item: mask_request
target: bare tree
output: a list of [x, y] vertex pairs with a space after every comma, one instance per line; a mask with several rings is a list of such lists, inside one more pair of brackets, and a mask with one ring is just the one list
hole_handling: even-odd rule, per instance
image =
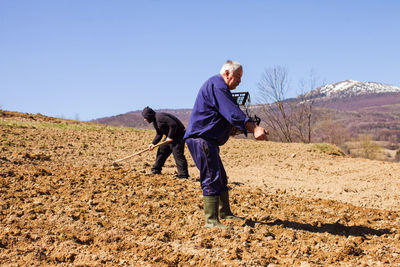
[[286, 99], [286, 95], [289, 88], [288, 72], [286, 68], [279, 66], [275, 66], [274, 68], [266, 69], [262, 74], [261, 80], [258, 84], [259, 99], [262, 105], [263, 112], [265, 116], [265, 122], [269, 128], [273, 130], [282, 142], [293, 142], [292, 124], [293, 122], [291, 113], [292, 111], [290, 104]]
[[305, 80], [304, 79], [299, 82], [300, 94], [298, 97], [299, 102], [297, 103], [294, 114], [295, 118], [295, 123], [293, 124], [295, 129], [295, 135], [303, 142], [307, 143], [311, 143], [312, 135], [314, 127], [316, 120], [314, 115], [315, 111], [313, 109], [315, 102], [316, 97], [320, 94], [320, 90], [322, 83], [317, 86], [319, 80], [316, 75], [314, 71], [310, 71], [309, 79]]

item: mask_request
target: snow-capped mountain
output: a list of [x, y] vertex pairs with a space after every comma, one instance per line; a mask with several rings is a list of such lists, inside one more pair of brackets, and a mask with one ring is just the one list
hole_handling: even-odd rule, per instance
[[391, 85], [373, 82], [361, 82], [353, 80], [347, 80], [326, 85], [309, 92], [304, 97], [310, 97], [316, 100], [316, 105], [339, 110], [360, 110], [364, 108], [370, 108], [377, 109], [378, 107], [381, 109], [386, 106], [400, 105], [400, 87]]
[[368, 94], [395, 93], [400, 93], [400, 87], [391, 85], [373, 82], [361, 82], [353, 80], [347, 80], [343, 81], [326, 85], [319, 88], [312, 93], [317, 93], [317, 97], [345, 97], [358, 96]]

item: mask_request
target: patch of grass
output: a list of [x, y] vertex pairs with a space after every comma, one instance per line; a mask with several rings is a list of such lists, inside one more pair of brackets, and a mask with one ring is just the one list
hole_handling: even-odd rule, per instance
[[316, 144], [312, 144], [313, 149], [320, 151], [329, 155], [344, 156], [345, 154], [342, 150], [335, 145], [331, 144], [323, 143], [314, 143]]
[[7, 126], [11, 128], [29, 128], [29, 125], [26, 124], [28, 123], [22, 122], [8, 121], [4, 120], [0, 120], [0, 126]]
[[87, 123], [81, 122], [83, 123], [64, 123], [66, 122], [58, 123], [47, 122], [25, 121], [17, 121], [1, 120], [0, 118], [0, 126], [4, 126], [12, 128], [32, 128], [36, 129], [41, 128], [41, 129], [45, 128], [54, 129], [70, 130], [77, 131], [106, 131], [113, 134], [117, 132], [131, 132], [138, 131], [138, 129], [122, 127], [109, 126], [97, 124]]

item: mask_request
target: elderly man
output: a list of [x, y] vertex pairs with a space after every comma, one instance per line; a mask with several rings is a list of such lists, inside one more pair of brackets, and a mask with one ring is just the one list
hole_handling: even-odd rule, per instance
[[244, 113], [239, 107], [232, 95], [230, 91], [234, 89], [240, 84], [243, 71], [241, 64], [235, 61], [228, 60], [222, 67], [219, 75], [216, 75], [207, 80], [200, 89], [195, 102], [184, 139], [185, 139], [192, 157], [197, 167], [200, 171], [200, 181], [203, 192], [204, 200], [204, 209], [206, 221], [205, 227], [231, 228], [220, 223], [219, 218], [224, 219], [238, 219], [239, 217], [234, 216], [230, 209], [227, 182], [227, 176], [219, 155], [219, 146], [225, 144], [229, 138], [232, 127], [235, 127], [243, 131], [247, 137], [247, 132], [252, 132], [256, 140], [268, 140], [267, 136], [268, 134], [267, 130], [257, 125], [249, 118]]
[[151, 171], [154, 174], [160, 174], [165, 162], [172, 152], [174, 157], [178, 171], [177, 178], [184, 179], [188, 179], [188, 168], [187, 161], [184, 154], [185, 141], [183, 139], [185, 132], [185, 128], [180, 120], [171, 114], [162, 112], [156, 112], [148, 106], [142, 112], [145, 121], [152, 124], [156, 131], [156, 135], [149, 147], [151, 151], [157, 143], [159, 143], [164, 135], [166, 136], [165, 140], [169, 142], [160, 146], [157, 151], [156, 159]]

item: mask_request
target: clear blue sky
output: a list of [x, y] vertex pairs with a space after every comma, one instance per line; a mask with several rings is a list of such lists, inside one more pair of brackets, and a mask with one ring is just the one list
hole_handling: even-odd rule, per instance
[[115, 115], [142, 109], [147, 105], [154, 108], [192, 108], [198, 90], [204, 81], [218, 72], [223, 62], [228, 59], [238, 60], [244, 67], [244, 74], [241, 85], [235, 91], [250, 91], [254, 100], [262, 72], [267, 68], [279, 65], [287, 68], [292, 82], [292, 96], [299, 92], [296, 86], [300, 78], [307, 78], [312, 68], [320, 79], [328, 83], [349, 79], [387, 83], [400, 86], [400, 1], [338, 0], [292, 1], [244, 0], [204, 0], [200, 1], [146, 0], [0, 0], [0, 108], [7, 110], [86, 120]]

